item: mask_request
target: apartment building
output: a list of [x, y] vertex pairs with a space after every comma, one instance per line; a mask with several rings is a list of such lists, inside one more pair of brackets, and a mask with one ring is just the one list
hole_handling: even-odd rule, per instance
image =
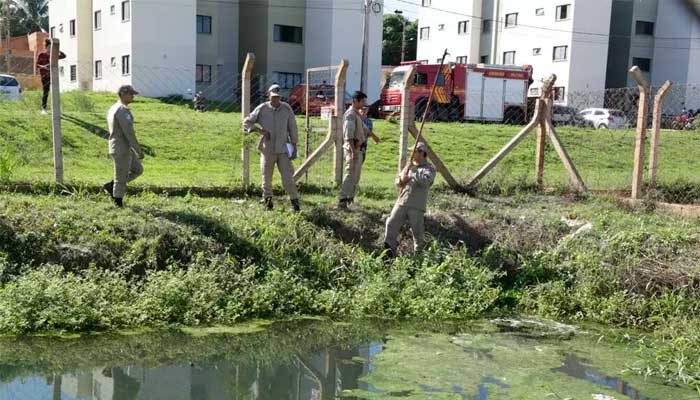
[[[362, 32], [363, 14], [360, 2], [353, 6], [342, 0], [249, 0], [245, 2], [228, 0], [49, 0], [51, 34], [62, 40], [62, 48], [68, 57], [60, 62], [62, 88], [69, 90], [115, 91], [121, 84], [133, 84], [144, 96], [159, 97], [178, 95], [188, 97], [201, 90], [209, 100], [236, 101], [240, 72], [247, 52], [256, 53], [255, 73], [264, 75], [266, 83], [275, 82], [289, 89], [302, 82], [306, 68], [321, 66], [336, 65], [344, 58], [349, 59], [348, 90], [359, 90], [362, 53]], [[371, 99], [378, 99], [380, 90], [382, 23], [382, 1], [377, 1], [370, 18], [368, 91]]]
[[234, 98], [237, 85], [235, 77], [238, 73], [238, 2], [234, 0], [201, 1], [189, 0], [146, 1], [142, 0], [50, 0], [50, 33], [61, 40], [62, 50], [68, 55], [59, 65], [62, 88], [68, 90], [114, 91], [122, 84], [132, 84], [145, 96], [160, 97], [175, 95], [190, 96], [197, 91], [203, 91], [209, 98], [224, 100]]
[[[255, 74], [265, 75], [267, 80], [276, 82], [286, 89], [290, 89], [305, 80], [304, 74], [307, 68], [336, 65], [343, 59], [350, 61], [347, 79], [347, 90], [351, 91], [359, 89], [361, 85], [362, 43], [363, 14], [360, 0], [352, 4], [346, 0], [289, 0], [282, 2], [278, 0], [251, 0], [241, 7], [240, 44], [239, 60], [241, 68], [247, 52], [252, 51], [256, 54]], [[367, 90], [370, 100], [378, 100], [380, 92], [383, 10], [383, 0], [378, 0], [370, 15], [369, 22], [368, 85]]]
[[[518, 0], [468, 0], [457, 2], [449, 0], [422, 0], [419, 16], [418, 60], [434, 63], [440, 58], [445, 47], [449, 47], [452, 61], [467, 63], [483, 63], [533, 65], [535, 83], [531, 87], [530, 96], [538, 95], [542, 79], [552, 73], [557, 74], [556, 99], [562, 103], [571, 103], [576, 93], [587, 92], [587, 105], [604, 105], [603, 89], [635, 86], [627, 71], [634, 65], [638, 65], [654, 85], [659, 85], [669, 78], [678, 84], [700, 83], [700, 70], [691, 67], [700, 60], [697, 38], [700, 33], [700, 23], [683, 0], [530, 0], [526, 2]], [[598, 99], [590, 99], [594, 92], [599, 92]]]

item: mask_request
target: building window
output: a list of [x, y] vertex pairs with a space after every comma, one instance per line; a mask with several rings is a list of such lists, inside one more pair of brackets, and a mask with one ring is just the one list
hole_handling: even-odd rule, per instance
[[634, 65], [638, 66], [640, 70], [647, 73], [651, 72], [651, 59], [647, 58], [640, 58], [634, 57], [633, 60], [633, 65]]
[[483, 33], [491, 33], [493, 28], [493, 21], [489, 19], [487, 19], [483, 21], [483, 25], [482, 29]]
[[73, 82], [77, 81], [77, 66], [75, 65], [71, 65], [70, 68], [70, 81]]
[[296, 86], [300, 84], [302, 79], [302, 74], [298, 73], [280, 72], [273, 72], [273, 81], [279, 85], [283, 89], [292, 89]]
[[54, 26], [50, 28], [50, 36], [51, 38], [55, 38], [55, 26]]
[[76, 20], [74, 19], [69, 22], [69, 31], [70, 37], [75, 37], [76, 33]]
[[207, 65], [197, 64], [196, 67], [196, 82], [199, 83], [211, 83], [211, 69], [212, 69], [211, 65]]
[[553, 50], [553, 60], [556, 61], [562, 61], [567, 60], [567, 58], [568, 46], [555, 46]]
[[468, 57], [466, 56], [458, 56], [456, 59], [457, 64], [467, 64], [468, 62]]
[[507, 52], [503, 52], [503, 64], [506, 65], [514, 65], [515, 63], [515, 51], [511, 51]]
[[635, 31], [636, 35], [648, 35], [650, 36], [654, 34], [654, 28], [655, 24], [653, 22], [643, 21], [636, 21], [636, 27]]
[[544, 16], [545, 14], [545, 9], [543, 8], [537, 8], [535, 11], [536, 16]]
[[303, 27], [280, 25], [274, 25], [274, 41], [277, 42], [303, 44]]
[[420, 40], [429, 40], [430, 34], [430, 27], [424, 27], [420, 29]]
[[436, 60], [436, 64], [441, 64], [442, 62], [442, 58], [439, 58]]
[[537, 56], [541, 55], [541, 48], [533, 48], [533, 56]]
[[438, 26], [438, 30], [441, 31], [443, 31], [445, 27], [445, 25], [443, 24], [439, 24]]
[[198, 34], [212, 34], [212, 17], [210, 16], [196, 15], [196, 26]]
[[63, 33], [64, 31], [64, 27], [62, 23], [60, 24], [59, 25], [59, 33]]
[[431, 6], [431, 0], [422, 0], [422, 5], [423, 7], [427, 7]]
[[131, 16], [130, 2], [131, 1], [127, 0], [121, 3], [121, 18], [123, 22], [128, 21], [129, 21]]
[[95, 79], [101, 79], [102, 77], [102, 62], [101, 60], [97, 60], [96, 62], [95, 60]]
[[462, 35], [470, 33], [469, 32], [469, 22], [468, 20], [466, 21], [460, 21], [458, 24], [458, 34]]
[[559, 21], [568, 20], [570, 17], [570, 4], [568, 5], [561, 5], [556, 7], [556, 20]]
[[100, 30], [102, 26], [101, 21], [101, 10], [99, 10], [94, 12], [94, 29], [96, 30]]
[[110, 15], [115, 15], [116, 13], [116, 7], [115, 5], [111, 5], [110, 8]]
[[565, 87], [554, 87], [554, 100], [557, 101], [564, 101], [565, 99]]
[[513, 27], [517, 26], [518, 17], [518, 13], [512, 13], [506, 15], [505, 26], [507, 28]]
[[61, 66], [59, 68], [59, 74], [62, 78], [64, 75], [64, 68], [65, 67]]
[[480, 63], [483, 64], [487, 64], [489, 61], [489, 55], [485, 55], [480, 57]]
[[110, 66], [114, 68], [117, 64], [116, 63], [116, 57], [111, 57], [110, 64]]
[[129, 55], [125, 55], [123, 56], [122, 57], [122, 75], [129, 75], [130, 73], [130, 57]]

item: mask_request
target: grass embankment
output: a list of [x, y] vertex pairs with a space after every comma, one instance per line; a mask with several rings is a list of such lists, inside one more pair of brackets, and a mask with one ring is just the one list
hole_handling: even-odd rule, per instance
[[[229, 324], [253, 318], [274, 318], [306, 314], [345, 318], [371, 315], [390, 318], [447, 319], [527, 312], [552, 318], [594, 321], [653, 332], [638, 342], [650, 365], [644, 372], [700, 387], [700, 297], [700, 229], [695, 222], [651, 210], [631, 210], [610, 199], [542, 197], [517, 191], [532, 185], [533, 138], [528, 138], [481, 188], [483, 193], [508, 193], [512, 196], [471, 198], [457, 194], [435, 193], [427, 226], [434, 245], [423, 255], [386, 264], [375, 254], [381, 247], [382, 222], [396, 195], [391, 187], [397, 148], [396, 125], [381, 121], [377, 129], [386, 142], [369, 150], [358, 211], [346, 213], [329, 210], [335, 190], [305, 191], [302, 214], [264, 213], [253, 199], [200, 198], [194, 195], [171, 197], [145, 193], [128, 199], [129, 209], [114, 210], [106, 198], [78, 188], [66, 196], [44, 195], [1, 194], [0, 208], [0, 333], [105, 330], [144, 326]], [[238, 175], [232, 166], [240, 150], [240, 120], [237, 114], [215, 113], [195, 114], [185, 108], [146, 99], [133, 106], [140, 138], [148, 150], [145, 175], [136, 185], [213, 187], [235, 183]], [[65, 94], [66, 178], [76, 184], [98, 184], [109, 179], [111, 168], [104, 138], [104, 113], [113, 99], [109, 95]], [[1, 175], [11, 182], [49, 182], [51, 175], [51, 139], [48, 118], [36, 114], [31, 93], [25, 102], [10, 105], [0, 115]], [[583, 176], [593, 188], [619, 189], [627, 186], [634, 139], [631, 131], [600, 132], [568, 129], [560, 132]], [[426, 134], [458, 177], [468, 177], [518, 130], [516, 126], [432, 124]], [[666, 133], [660, 178], [667, 188], [689, 188], [678, 192], [688, 200], [697, 199], [691, 143], [700, 137], [686, 133]], [[562, 186], [567, 181], [553, 151], [547, 154], [547, 181]], [[561, 221], [561, 216], [592, 223], [593, 232], [566, 239], [574, 230]], [[313, 172], [310, 183], [326, 184], [329, 173]]]
[[[194, 186], [200, 187], [231, 186], [241, 182], [240, 149], [242, 144], [240, 114], [215, 112], [196, 114], [185, 105], [171, 105], [152, 99], [139, 99], [132, 107], [140, 140], [146, 148], [145, 173], [134, 185], [179, 187]], [[39, 92], [28, 92], [22, 102], [0, 104], [0, 182], [50, 182], [53, 178], [52, 141], [49, 116], [39, 116]], [[115, 100], [112, 94], [72, 92], [63, 95], [64, 160], [66, 181], [76, 184], [98, 185], [111, 178], [111, 160], [106, 153], [106, 111]], [[561, 128], [559, 132], [582, 176], [590, 188], [600, 190], [628, 190], [630, 186], [635, 135], [633, 130], [598, 131], [587, 129]], [[458, 179], [465, 182], [521, 128], [517, 126], [429, 123], [425, 135]], [[664, 131], [659, 164], [660, 198], [673, 202], [700, 202], [700, 163], [693, 152], [700, 144], [700, 133]], [[363, 172], [366, 181], [377, 187], [390, 187], [396, 167], [398, 143], [398, 124], [379, 121], [375, 124], [377, 133], [385, 140], [381, 145], [371, 145], [368, 159]], [[535, 137], [531, 135], [495, 170], [483, 186], [497, 192], [505, 187], [528, 185], [534, 181], [534, 159]], [[549, 145], [546, 156], [545, 178], [548, 185], [556, 187], [568, 185], [568, 178], [553, 149]], [[331, 152], [312, 170], [308, 182], [315, 185], [331, 184]], [[253, 182], [256, 186], [260, 179], [257, 151], [252, 151], [251, 172]], [[311, 139], [312, 148], [321, 142], [326, 133], [316, 133]], [[299, 118], [300, 133], [304, 131], [304, 120]], [[325, 126], [324, 121], [314, 121], [314, 127]]]

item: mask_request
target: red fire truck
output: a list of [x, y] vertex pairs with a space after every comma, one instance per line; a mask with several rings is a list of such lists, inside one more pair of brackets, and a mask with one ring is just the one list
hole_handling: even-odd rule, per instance
[[431, 108], [428, 113], [428, 120], [450, 121], [467, 120], [518, 123], [524, 122], [527, 114], [527, 96], [529, 86], [532, 82], [532, 67], [477, 64], [443, 64], [442, 73], [438, 74], [440, 66], [410, 62], [395, 68], [385, 86], [381, 96], [380, 114], [381, 118], [398, 113], [401, 107], [401, 91], [405, 75], [412, 65], [416, 65], [416, 73], [410, 91], [410, 102], [416, 105], [416, 119], [420, 120], [424, 114], [432, 86], [437, 76], [437, 87]]

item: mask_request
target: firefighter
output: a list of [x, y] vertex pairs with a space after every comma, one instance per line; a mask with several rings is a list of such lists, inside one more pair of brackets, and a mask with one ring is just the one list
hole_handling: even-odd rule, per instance
[[[290, 105], [281, 101], [280, 86], [275, 84], [268, 89], [269, 101], [258, 106], [244, 121], [244, 129], [248, 132], [257, 132], [261, 135], [258, 149], [261, 154], [262, 186], [263, 198], [262, 202], [269, 211], [273, 209], [272, 176], [276, 165], [279, 170], [284, 188], [290, 199], [293, 211], [298, 213], [300, 209], [299, 195], [294, 180], [294, 168], [291, 161], [297, 157], [298, 132], [294, 113]], [[261, 127], [255, 127], [256, 123]]]
[[363, 163], [363, 158], [362, 147], [369, 135], [369, 130], [365, 124], [362, 111], [365, 106], [367, 95], [357, 90], [352, 97], [352, 106], [348, 109], [344, 115], [343, 132], [345, 156], [345, 174], [339, 198], [338, 208], [345, 209], [354, 202], [354, 198], [356, 194]]
[[131, 85], [125, 85], [120, 87], [118, 91], [119, 101], [112, 106], [108, 112], [107, 119], [109, 130], [109, 153], [114, 163], [114, 179], [102, 187], [109, 194], [117, 207], [123, 207], [123, 198], [126, 192], [127, 184], [142, 175], [143, 169], [141, 161], [144, 157], [144, 152], [137, 140], [134, 127], [134, 118], [128, 106], [138, 93]]
[[424, 233], [424, 215], [426, 211], [429, 190], [435, 179], [436, 171], [433, 165], [427, 161], [428, 149], [426, 144], [421, 142], [417, 146], [412, 159], [397, 177], [396, 183], [400, 190], [399, 197], [386, 223], [385, 240], [385, 248], [389, 257], [393, 257], [397, 254], [398, 238], [402, 225], [408, 220], [414, 242], [414, 250], [417, 252], [422, 250], [425, 244]]

